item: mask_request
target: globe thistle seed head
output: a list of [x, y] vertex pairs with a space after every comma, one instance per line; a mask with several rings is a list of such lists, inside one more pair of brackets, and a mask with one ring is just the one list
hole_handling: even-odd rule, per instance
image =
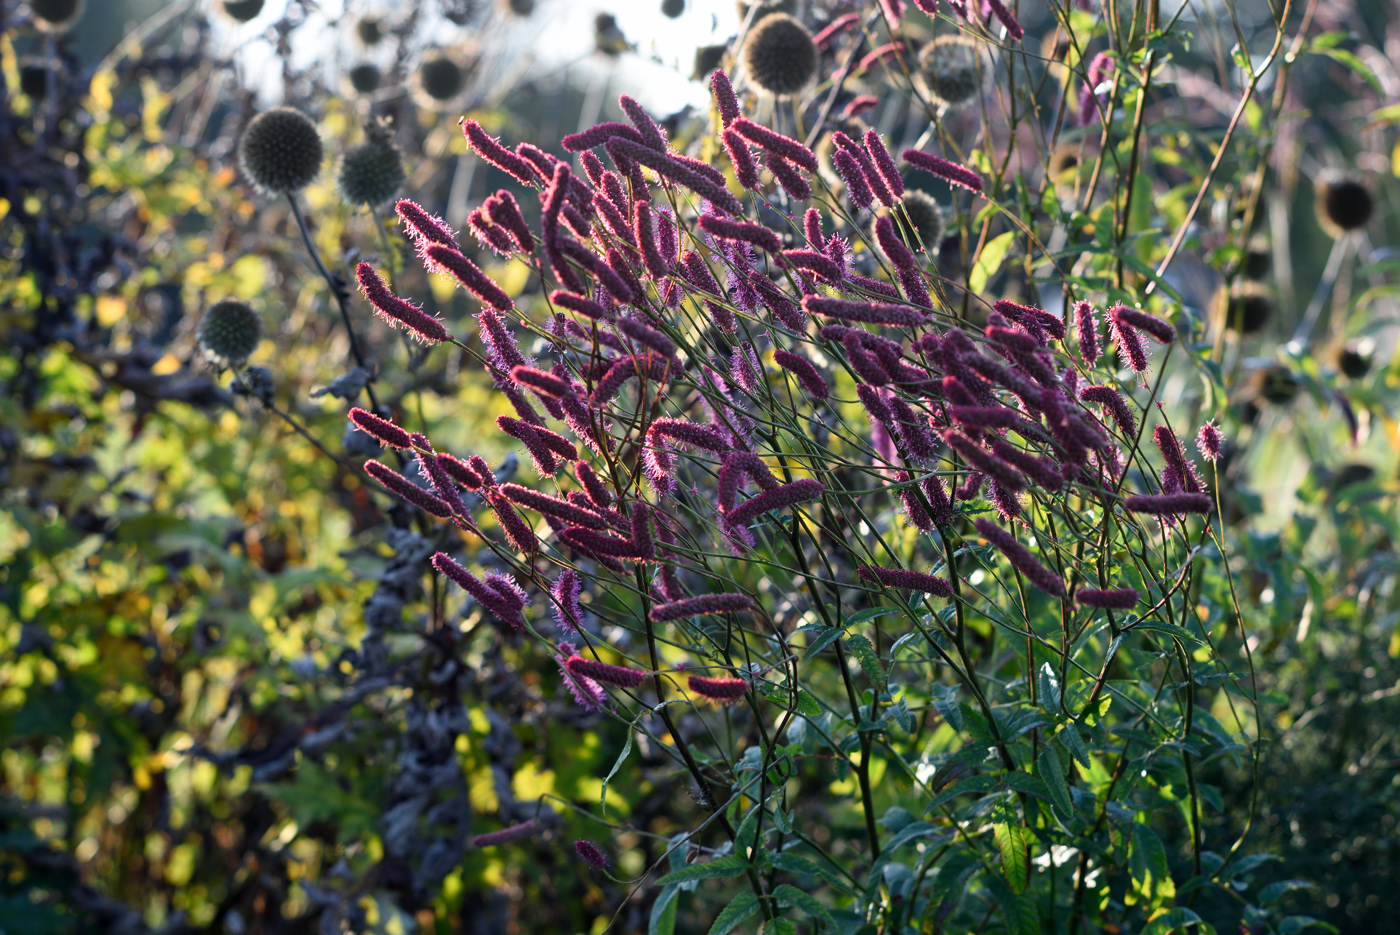
[[1080, 156], [1078, 147], [1071, 144], [1060, 144], [1052, 154], [1047, 167], [1047, 175], [1052, 182], [1069, 181], [1073, 180], [1080, 166]]
[[749, 17], [751, 7], [758, 7], [753, 12], [752, 24], [756, 24], [766, 16], [776, 13], [795, 15], [797, 11], [797, 0], [762, 0], [754, 5], [743, 0], [736, 0], [736, 12], [741, 23]]
[[1349, 379], [1356, 380], [1364, 378], [1370, 370], [1374, 355], [1374, 342], [1368, 339], [1363, 341], [1353, 341], [1345, 343], [1335, 350], [1335, 363], [1338, 369]]
[[515, 16], [524, 17], [529, 17], [533, 12], [535, 8], [535, 0], [504, 0], [504, 6], [507, 11]]
[[346, 202], [352, 204], [366, 204], [375, 207], [385, 204], [396, 196], [405, 179], [405, 173], [399, 149], [387, 139], [372, 139], [367, 142], [352, 148], [342, 156], [337, 178], [339, 191]]
[[430, 99], [440, 102], [447, 101], [456, 96], [465, 85], [466, 73], [460, 65], [444, 54], [439, 53], [426, 56], [420, 65], [418, 76], [421, 89]]
[[261, 317], [247, 303], [234, 299], [224, 299], [207, 308], [200, 320], [197, 331], [197, 338], [200, 346], [209, 357], [226, 366], [237, 367], [246, 361], [256, 349], [262, 338], [263, 333]]
[[[944, 217], [942, 209], [934, 199], [922, 190], [908, 189], [904, 194], [902, 204], [908, 218], [900, 220], [897, 226], [911, 249], [917, 251], [922, 250], [931, 253], [937, 251], [942, 241], [944, 229]], [[883, 209], [878, 213], [883, 216], [890, 213], [888, 209]], [[912, 234], [905, 228], [912, 225]]]
[[919, 66], [917, 76], [930, 96], [950, 108], [959, 108], [974, 102], [981, 88], [981, 79], [978, 68], [978, 48], [975, 41], [961, 35], [942, 36], [923, 48], [918, 57]]
[[49, 67], [40, 59], [25, 59], [19, 63], [19, 90], [26, 96], [35, 101], [43, 100], [47, 95]]
[[63, 31], [80, 19], [85, 11], [86, 0], [31, 0], [30, 5], [39, 27], [54, 31]]
[[684, 0], [663, 0], [661, 7], [661, 12], [669, 18], [674, 19], [679, 18], [683, 13], [685, 8], [685, 4]]
[[380, 19], [367, 17], [359, 20], [356, 25], [356, 34], [361, 43], [368, 47], [376, 45], [384, 38], [384, 32]]
[[716, 69], [720, 67], [728, 48], [727, 43], [698, 47], [695, 54], [692, 80], [704, 80]]
[[1324, 180], [1319, 185], [1317, 191], [1317, 211], [1319, 219], [1327, 229], [1335, 235], [1364, 227], [1371, 218], [1374, 208], [1374, 198], [1367, 188], [1357, 179], [1349, 177], [1337, 177]]
[[818, 55], [811, 34], [795, 18], [785, 13], [773, 13], [766, 16], [752, 27], [744, 45], [743, 58], [745, 71], [751, 81], [761, 89], [776, 96], [787, 96], [797, 93], [811, 81], [817, 71]]
[[264, 0], [224, 0], [223, 7], [225, 14], [239, 22], [249, 22], [260, 14], [264, 5]]
[[1263, 330], [1272, 318], [1274, 311], [1273, 301], [1267, 289], [1256, 283], [1246, 283], [1244, 287], [1230, 298], [1227, 311], [1226, 327], [1241, 334], [1255, 334]]
[[1276, 364], [1254, 370], [1248, 377], [1245, 387], [1245, 395], [1247, 399], [1261, 399], [1276, 406], [1283, 406], [1292, 402], [1301, 391], [1300, 380], [1288, 366], [1281, 364]]
[[281, 107], [258, 114], [245, 129], [239, 150], [241, 166], [244, 172], [260, 190], [276, 193], [289, 193], [301, 190], [314, 181], [320, 171], [324, 153], [322, 142], [315, 125], [310, 118], [295, 108]]
[[616, 16], [603, 11], [595, 16], [594, 27], [594, 45], [597, 52], [612, 59], [632, 49], [631, 45], [617, 23]]
[[360, 94], [371, 94], [379, 88], [382, 78], [381, 70], [374, 64], [366, 62], [353, 66], [348, 73], [349, 82], [354, 91]]

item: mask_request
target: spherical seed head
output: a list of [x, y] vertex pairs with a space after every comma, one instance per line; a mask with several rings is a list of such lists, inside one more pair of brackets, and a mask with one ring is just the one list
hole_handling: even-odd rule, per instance
[[514, 15], [522, 17], [528, 17], [533, 13], [535, 6], [535, 0], [504, 0], [504, 5], [507, 11]]
[[49, 70], [47, 66], [36, 60], [21, 61], [19, 68], [19, 90], [25, 95], [35, 101], [43, 100], [47, 96], [48, 74]]
[[346, 202], [352, 204], [367, 204], [375, 208], [387, 202], [396, 196], [405, 179], [405, 174], [400, 153], [396, 146], [387, 141], [371, 141], [352, 148], [342, 157], [337, 180], [340, 193]]
[[351, 86], [357, 93], [368, 94], [377, 90], [380, 85], [382, 76], [379, 68], [371, 63], [361, 63], [350, 69], [348, 76]]
[[1069, 144], [1062, 144], [1056, 148], [1050, 159], [1047, 169], [1047, 175], [1051, 181], [1072, 180], [1080, 165], [1079, 147]]
[[1331, 486], [1337, 490], [1356, 484], [1370, 482], [1375, 476], [1375, 469], [1369, 465], [1361, 463], [1347, 463], [1332, 474]]
[[1247, 279], [1260, 280], [1268, 276], [1272, 268], [1272, 254], [1268, 240], [1261, 237], [1251, 241], [1241, 262], [1241, 271]]
[[313, 121], [300, 111], [289, 107], [279, 107], [262, 113], [255, 117], [246, 128], [240, 146], [240, 161], [244, 172], [260, 190], [277, 193], [290, 193], [304, 188], [316, 178], [320, 171], [324, 153], [321, 139]]
[[380, 21], [375, 18], [363, 18], [356, 23], [356, 34], [362, 44], [368, 46], [374, 46], [382, 40], [384, 33]]
[[1226, 327], [1241, 334], [1255, 334], [1262, 330], [1272, 317], [1274, 310], [1273, 303], [1267, 291], [1256, 284], [1251, 283], [1229, 299]]
[[85, 8], [85, 0], [31, 0], [30, 6], [41, 27], [53, 30], [64, 30], [81, 18]]
[[751, 4], [742, 0], [736, 0], [736, 10], [741, 23], [749, 16], [751, 6], [758, 6], [754, 12], [752, 22], [756, 24], [765, 17], [774, 13], [783, 13], [791, 15], [797, 13], [797, 0], [761, 0], [756, 4]]
[[752, 27], [743, 51], [745, 73], [760, 89], [777, 96], [791, 95], [801, 90], [815, 76], [818, 60], [817, 50], [810, 34], [794, 17], [785, 13], [773, 13], [766, 16]]
[[661, 12], [666, 16], [673, 19], [678, 18], [684, 12], [685, 4], [684, 0], [663, 0], [661, 7]]
[[264, 5], [264, 0], [224, 0], [223, 7], [226, 15], [239, 22], [249, 22], [260, 14]]
[[960, 35], [942, 36], [923, 48], [919, 55], [919, 77], [931, 96], [951, 109], [965, 106], [975, 99], [982, 86], [978, 69], [978, 48], [974, 41]]
[[1317, 207], [1319, 218], [1325, 226], [1335, 233], [1358, 229], [1365, 226], [1373, 213], [1374, 200], [1367, 188], [1354, 178], [1343, 177], [1323, 182], [1318, 189]]
[[1248, 392], [1275, 405], [1286, 405], [1296, 398], [1300, 390], [1299, 380], [1287, 365], [1278, 364], [1256, 370], [1251, 374], [1248, 385]]
[[198, 326], [197, 335], [200, 346], [210, 357], [228, 366], [238, 366], [247, 360], [256, 349], [262, 338], [262, 322], [259, 316], [247, 303], [233, 299], [225, 299], [209, 307], [202, 316]]
[[729, 46], [725, 44], [698, 47], [696, 48], [692, 80], [705, 80], [715, 69], [720, 67]]
[[1357, 380], [1366, 376], [1372, 366], [1373, 354], [1369, 347], [1356, 342], [1350, 342], [1338, 348], [1336, 355], [1336, 364], [1339, 370], [1350, 379]]
[[919, 250], [919, 242], [926, 251], [936, 251], [942, 239], [944, 227], [944, 218], [943, 211], [934, 199], [925, 192], [915, 189], [907, 189], [902, 204], [917, 236], [917, 241], [910, 246]]
[[419, 83], [424, 93], [430, 98], [437, 101], [446, 101], [456, 96], [463, 88], [466, 76], [464, 70], [454, 61], [442, 54], [435, 54], [425, 57], [419, 68]]

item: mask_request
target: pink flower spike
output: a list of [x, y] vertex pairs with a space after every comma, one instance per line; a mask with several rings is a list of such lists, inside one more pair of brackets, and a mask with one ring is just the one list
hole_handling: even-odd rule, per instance
[[440, 218], [429, 214], [417, 204], [408, 200], [401, 200], [396, 205], [396, 213], [404, 223], [405, 233], [415, 245], [415, 250], [420, 259], [424, 261], [430, 272], [436, 270], [436, 265], [426, 257], [426, 246], [437, 244], [457, 249], [456, 233]]
[[1135, 589], [1130, 588], [1116, 589], [1096, 589], [1082, 588], [1075, 593], [1075, 601], [1084, 606], [1105, 609], [1129, 610], [1136, 606], [1140, 598], [1139, 592]]
[[768, 168], [785, 192], [793, 199], [797, 201], [807, 201], [811, 196], [812, 192], [810, 184], [798, 170], [797, 166], [780, 156], [770, 153], [768, 160]]
[[608, 664], [574, 655], [567, 660], [566, 665], [571, 673], [592, 679], [597, 682], [624, 688], [634, 688], [642, 684], [648, 677], [648, 673], [622, 666]]
[[743, 678], [716, 678], [697, 676], [688, 676], [688, 684], [691, 691], [709, 700], [722, 704], [732, 704], [742, 699], [748, 691], [749, 683]]
[[865, 133], [863, 142], [879, 175], [895, 198], [901, 198], [905, 190], [904, 184], [894, 161], [878, 132], [869, 128]]
[[775, 254], [782, 252], [782, 245], [777, 236], [770, 228], [758, 223], [734, 220], [716, 215], [705, 214], [700, 216], [698, 223], [700, 229], [713, 236], [723, 240], [750, 243], [769, 253]]
[[832, 260], [825, 254], [815, 250], [801, 249], [791, 249], [782, 252], [783, 260], [791, 266], [814, 274], [825, 282], [835, 285], [841, 282], [845, 272], [841, 265]]
[[554, 516], [572, 524], [597, 530], [606, 529], [606, 524], [601, 516], [578, 507], [570, 503], [513, 483], [507, 483], [500, 486], [501, 493], [514, 504], [534, 510], [542, 514]]
[[847, 321], [893, 326], [916, 327], [927, 323], [927, 316], [914, 308], [883, 303], [871, 303], [807, 295], [802, 299], [802, 308], [810, 314]]
[[556, 290], [550, 294], [550, 302], [596, 320], [606, 320], [614, 317], [601, 304], [584, 296], [563, 290]]
[[560, 642], [559, 647], [561, 653], [554, 657], [564, 684], [579, 706], [590, 712], [602, 712], [605, 708], [607, 697], [606, 690], [594, 680], [570, 672], [566, 665], [568, 657], [573, 654], [574, 648], [570, 642]]
[[1214, 424], [1214, 420], [1210, 420], [1202, 425], [1197, 435], [1196, 444], [1198, 449], [1205, 460], [1214, 463], [1219, 459], [1223, 441], [1223, 437], [1218, 427]]
[[515, 629], [523, 628], [523, 620], [520, 614], [522, 603], [517, 599], [507, 598], [503, 593], [473, 574], [445, 553], [438, 552], [430, 559], [435, 569], [458, 585], [491, 614]]
[[350, 419], [357, 427], [386, 444], [399, 449], [410, 449], [414, 447], [408, 432], [389, 420], [384, 419], [366, 410], [357, 407], [351, 409], [348, 414]]
[[830, 394], [829, 387], [813, 365], [803, 357], [788, 351], [778, 350], [773, 353], [774, 362], [792, 374], [809, 396], [816, 400], [826, 400]]
[[528, 387], [543, 395], [556, 398], [573, 394], [572, 388], [566, 381], [555, 375], [546, 371], [524, 365], [516, 365], [510, 371], [510, 376], [515, 382]]
[[1039, 562], [1031, 552], [1017, 541], [1015, 537], [991, 521], [984, 519], [979, 519], [974, 522], [975, 529], [1005, 556], [1013, 567], [1022, 573], [1037, 588], [1054, 597], [1063, 597], [1064, 587], [1060, 578]]
[[1118, 305], [1109, 311], [1110, 318], [1138, 330], [1145, 331], [1161, 344], [1171, 344], [1177, 335], [1172, 325], [1160, 318], [1123, 305]]
[[432, 343], [451, 340], [452, 336], [437, 318], [429, 315], [410, 303], [392, 294], [387, 285], [369, 263], [359, 263], [355, 271], [361, 291], [383, 319], [391, 324], [407, 327], [423, 343]]
[[501, 189], [491, 198], [487, 200], [485, 207], [488, 215], [494, 223], [506, 229], [516, 241], [521, 251], [526, 253], [533, 252], [535, 245], [534, 238], [516, 201], [509, 191]]
[[846, 13], [836, 18], [829, 24], [813, 36], [813, 42], [819, 50], [827, 51], [836, 37], [849, 31], [859, 22], [860, 16], [856, 13]]
[[903, 0], [880, 0], [880, 5], [887, 24], [891, 28], [897, 25], [903, 18], [905, 11]]
[[738, 505], [726, 515], [726, 522], [730, 525], [746, 525], [755, 518], [766, 513], [795, 506], [800, 503], [807, 502], [818, 499], [825, 493], [825, 486], [813, 479], [800, 479], [759, 494]]
[[[467, 463], [449, 454], [441, 453], [437, 455], [439, 465], [461, 486], [472, 491], [480, 490], [485, 485], [474, 469]], [[493, 483], [495, 479], [487, 477]]]
[[1109, 320], [1111, 329], [1118, 343], [1120, 351], [1127, 359], [1130, 367], [1134, 372], [1141, 374], [1147, 370], [1148, 362], [1148, 353], [1140, 335], [1134, 328], [1118, 317], [1110, 316]]
[[488, 277], [473, 263], [457, 250], [434, 244], [427, 248], [428, 256], [437, 263], [463, 287], [478, 297], [481, 301], [501, 310], [509, 310], [514, 308], [514, 303], [499, 286]]
[[862, 73], [868, 72], [872, 69], [903, 54], [906, 47], [903, 42], [890, 42], [876, 48], [862, 58], [858, 64], [857, 70]]
[[1098, 340], [1096, 314], [1088, 301], [1080, 301], [1074, 305], [1073, 316], [1080, 355], [1089, 366], [1094, 366], [1100, 355], [1100, 348]]
[[420, 487], [401, 474], [378, 461], [372, 459], [365, 462], [364, 470], [391, 492], [406, 502], [438, 517], [448, 518], [453, 515], [452, 508], [443, 500]]
[[936, 16], [938, 9], [937, 0], [913, 0], [915, 6], [930, 16]]
[[634, 99], [624, 93], [619, 98], [619, 105], [640, 135], [643, 143], [664, 153], [667, 149], [666, 140], [657, 124], [640, 104]]
[[585, 840], [575, 842], [575, 850], [577, 855], [591, 870], [602, 871], [606, 870], [608, 863], [606, 855], [597, 845]]
[[456, 486], [437, 455], [429, 451], [419, 453], [418, 458], [422, 471], [427, 474], [439, 498], [446, 502], [455, 516], [469, 516], [469, 511], [457, 492]]
[[879, 105], [879, 98], [872, 95], [858, 95], [846, 104], [842, 111], [842, 116], [848, 119], [853, 119], [868, 111], [873, 109]]
[[822, 228], [822, 217], [819, 209], [812, 207], [806, 210], [803, 220], [804, 228], [804, 234], [813, 250], [823, 251], [826, 249], [826, 241]]
[[741, 186], [749, 190], [757, 189], [760, 184], [757, 164], [746, 140], [730, 127], [721, 134], [722, 143], [735, 169], [736, 178]]
[[650, 610], [649, 619], [654, 623], [661, 623], [698, 616], [743, 612], [755, 609], [752, 600], [746, 595], [738, 593], [713, 593], [654, 605]]
[[[924, 532], [931, 531], [934, 527], [934, 522], [911, 484], [911, 476], [907, 471], [899, 470], [894, 473], [894, 480], [898, 483], [905, 485], [898, 492], [908, 520], [917, 529]], [[883, 434], [883, 427], [879, 430]]]
[[724, 69], [719, 68], [711, 75], [711, 87], [724, 127], [728, 128], [741, 114], [738, 102], [729, 79]]
[[945, 526], [953, 520], [955, 511], [941, 478], [935, 475], [925, 479], [920, 484], [933, 510], [932, 519], [940, 526]]
[[928, 172], [943, 179], [951, 184], [961, 186], [979, 194], [983, 191], [983, 180], [972, 170], [947, 160], [912, 149], [906, 149], [902, 154], [902, 158], [910, 165]]
[[1173, 494], [1138, 496], [1131, 496], [1124, 498], [1123, 505], [1129, 512], [1157, 515], [1171, 515], [1190, 512], [1209, 513], [1213, 503], [1207, 494], [1182, 492]]
[[481, 158], [509, 174], [525, 185], [536, 185], [539, 173], [530, 162], [501, 145], [498, 140], [488, 134], [476, 120], [466, 119], [461, 125], [468, 144]]
[[841, 131], [835, 131], [832, 138], [839, 151], [847, 153], [859, 167], [870, 189], [883, 205], [892, 207], [898, 202], [875, 167], [871, 157], [860, 143]]
[[818, 168], [817, 160], [813, 152], [799, 141], [785, 136], [743, 117], [738, 117], [732, 124], [733, 129], [747, 139], [766, 151], [779, 156], [800, 166], [810, 172], [816, 172]]
[[853, 204], [862, 209], [869, 210], [873, 206], [874, 195], [855, 157], [848, 150], [838, 149], [832, 156], [832, 163], [845, 185], [847, 193]]
[[1079, 399], [1085, 402], [1093, 402], [1103, 406], [1112, 418], [1124, 438], [1130, 441], [1136, 437], [1137, 431], [1135, 420], [1130, 407], [1119, 391], [1107, 385], [1088, 386], [1078, 392]]
[[933, 575], [901, 569], [892, 569], [869, 565], [861, 565], [858, 570], [859, 577], [866, 581], [877, 581], [888, 587], [923, 592], [947, 599], [953, 597], [953, 591], [950, 583], [947, 579]]
[[1019, 41], [1024, 37], [1025, 33], [1018, 21], [1001, 0], [984, 0], [994, 15], [1002, 24], [1006, 30], [1008, 36], [1014, 41]]
[[518, 551], [528, 555], [538, 551], [539, 543], [534, 531], [494, 485], [484, 490], [482, 495], [486, 499], [503, 531], [513, 547]]
[[492, 832], [477, 835], [472, 838], [471, 844], [475, 847], [487, 847], [510, 843], [530, 837], [536, 832], [538, 826], [534, 818], [527, 821]]
[[566, 135], [561, 139], [561, 147], [568, 152], [575, 153], [588, 151], [606, 143], [613, 138], [619, 137], [639, 143], [643, 142], [640, 134], [633, 128], [624, 124], [608, 121], [577, 133]]
[[551, 595], [554, 599], [553, 614], [560, 629], [577, 632], [583, 628], [583, 613], [579, 600], [581, 589], [581, 584], [578, 574], [572, 569], [565, 568], [560, 574], [551, 588]]

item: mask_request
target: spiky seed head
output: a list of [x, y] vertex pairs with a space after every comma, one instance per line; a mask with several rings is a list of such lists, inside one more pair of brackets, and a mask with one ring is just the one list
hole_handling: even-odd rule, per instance
[[[902, 218], [896, 225], [912, 250], [919, 251], [936, 252], [941, 244], [944, 230], [944, 218], [943, 211], [935, 200], [924, 191], [916, 189], [907, 189], [903, 198], [903, 208], [915, 233], [911, 236], [905, 229], [905, 222]], [[890, 209], [881, 209], [880, 215], [888, 214]]]
[[85, 0], [31, 0], [30, 6], [41, 28], [57, 31], [65, 30], [83, 16], [85, 8]]
[[358, 64], [351, 68], [348, 74], [349, 81], [353, 89], [360, 94], [371, 94], [379, 88], [382, 77], [380, 69], [374, 64], [366, 62]]
[[719, 44], [699, 47], [696, 49], [692, 79], [698, 81], [705, 80], [716, 68], [720, 67], [728, 48], [727, 44]]
[[419, 68], [419, 83], [424, 93], [430, 98], [436, 101], [447, 101], [456, 96], [462, 89], [465, 83], [466, 75], [461, 66], [444, 54], [436, 53], [425, 57]]
[[23, 59], [19, 65], [19, 88], [21, 92], [32, 100], [37, 101], [43, 100], [47, 94], [49, 68], [41, 59]]
[[224, 12], [231, 18], [239, 22], [249, 22], [260, 14], [264, 5], [264, 0], [224, 0], [223, 4]]
[[1333, 473], [1330, 486], [1334, 490], [1339, 490], [1352, 485], [1370, 482], [1375, 476], [1376, 472], [1374, 468], [1369, 465], [1361, 463], [1347, 463]]
[[505, 0], [504, 5], [507, 11], [517, 16], [524, 17], [528, 17], [533, 13], [535, 6], [535, 0]]
[[1275, 405], [1286, 405], [1294, 400], [1300, 392], [1300, 384], [1298, 378], [1287, 365], [1277, 364], [1257, 369], [1251, 373], [1246, 384], [1246, 395], [1257, 397]]
[[1249, 282], [1230, 298], [1227, 313], [1226, 327], [1241, 334], [1255, 334], [1262, 330], [1272, 318], [1274, 311], [1273, 301], [1267, 289], [1256, 283]]
[[372, 140], [349, 149], [342, 157], [337, 178], [338, 188], [344, 200], [351, 204], [366, 204], [375, 207], [385, 204], [396, 196], [406, 177], [400, 152], [394, 144], [387, 140]]
[[685, 10], [685, 4], [684, 0], [662, 0], [661, 11], [667, 17], [673, 19], [679, 18]]
[[1324, 180], [1317, 188], [1317, 211], [1319, 219], [1328, 230], [1335, 234], [1365, 227], [1374, 210], [1374, 198], [1362, 182], [1350, 177], [1337, 177]]
[[367, 17], [359, 20], [356, 25], [356, 34], [361, 43], [367, 46], [375, 46], [383, 39], [384, 33], [380, 19]]
[[981, 80], [978, 69], [978, 48], [975, 41], [961, 35], [950, 35], [938, 38], [920, 51], [918, 77], [930, 96], [950, 108], [961, 108], [975, 100], [981, 88]]
[[752, 82], [763, 90], [776, 96], [785, 96], [794, 94], [806, 86], [816, 73], [818, 56], [811, 34], [797, 20], [787, 13], [771, 13], [753, 26], [745, 43], [743, 52], [744, 70]]
[[209, 307], [202, 316], [197, 329], [197, 338], [201, 347], [209, 357], [226, 366], [237, 367], [246, 361], [256, 349], [262, 338], [263, 331], [261, 318], [247, 303], [234, 299], [225, 299]]
[[244, 172], [260, 190], [283, 194], [298, 191], [315, 180], [320, 171], [324, 153], [322, 142], [314, 123], [296, 108], [280, 107], [258, 114], [246, 127], [240, 146], [240, 162]]
[[774, 13], [783, 13], [791, 15], [795, 15], [797, 11], [797, 0], [761, 0], [756, 4], [751, 4], [740, 0], [736, 1], [736, 10], [741, 23], [749, 16], [751, 6], [758, 6], [753, 15], [752, 23], [756, 24], [765, 17]]
[[1337, 368], [1347, 377], [1354, 380], [1358, 380], [1364, 378], [1370, 370], [1373, 360], [1373, 343], [1369, 341], [1360, 342], [1354, 341], [1346, 343], [1337, 348], [1335, 359]]
[[1047, 175], [1052, 182], [1059, 182], [1063, 180], [1072, 180], [1080, 167], [1080, 156], [1078, 147], [1071, 144], [1062, 144], [1054, 150], [1049, 161], [1047, 169]]

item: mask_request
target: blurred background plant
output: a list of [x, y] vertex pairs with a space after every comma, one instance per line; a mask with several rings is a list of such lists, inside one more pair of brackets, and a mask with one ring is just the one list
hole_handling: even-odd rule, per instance
[[[390, 271], [396, 292], [426, 300], [474, 351], [476, 302], [418, 266], [385, 202], [405, 194], [460, 228], [484, 196], [513, 182], [467, 150], [458, 118], [558, 154], [562, 135], [614, 117], [618, 90], [642, 99], [679, 149], [726, 168], [704, 81], [721, 64], [758, 92], [765, 72], [744, 40], [768, 7], [634, 2], [609, 10], [561, 2], [31, 2], [0, 6], [0, 201], [6, 250], [0, 260], [0, 458], [0, 736], [0, 929], [7, 931], [497, 931], [706, 930], [720, 903], [611, 882], [573, 857], [575, 838], [603, 839], [620, 876], [638, 877], [707, 812], [644, 732], [573, 706], [539, 644], [499, 637], [478, 607], [459, 622], [427, 565], [436, 533], [365, 483], [358, 464], [379, 446], [344, 422], [349, 401], [371, 398], [448, 449], [483, 454], [506, 480], [515, 462], [492, 422], [509, 409], [465, 349], [427, 351], [382, 324], [351, 290], [357, 260]], [[1223, 699], [1248, 700], [1248, 680], [1206, 685], [1233, 755], [1202, 763], [1204, 837], [1222, 847], [1249, 830], [1222, 886], [1192, 885], [1192, 836], [1172, 790], [1143, 782], [1163, 849], [1101, 888], [1103, 919], [1134, 919], [1123, 901], [1172, 906], [1159, 873], [1216, 929], [1295, 932], [1309, 916], [1344, 930], [1385, 929], [1397, 915], [1395, 821], [1400, 812], [1400, 602], [1395, 595], [1400, 363], [1395, 362], [1400, 140], [1400, 21], [1376, 3], [1021, 5], [1019, 43], [993, 19], [907, 11], [895, 35], [875, 4], [774, 4], [815, 35], [850, 12], [804, 79], [779, 77], [750, 116], [823, 149], [826, 129], [874, 127], [897, 152], [934, 136], [995, 182], [1004, 214], [971, 208], [928, 174], [905, 179], [946, 207], [934, 268], [973, 292], [1056, 306], [1057, 287], [1008, 215], [1057, 236], [1046, 249], [1071, 259], [1077, 288], [1166, 295], [1195, 359], [1164, 371], [1159, 396], [1179, 412], [1221, 412], [1227, 447], [1213, 474], [1236, 592], [1207, 553], [1201, 621], [1235, 676], [1252, 650], [1260, 716], [1232, 720]], [[291, 193], [260, 192], [237, 154], [253, 116], [278, 104], [309, 114], [325, 147], [318, 172]], [[522, 261], [474, 255], [522, 309], [542, 309], [541, 285]], [[852, 793], [817, 787], [834, 837], [864, 835]], [[535, 818], [542, 833], [508, 848], [473, 846], [472, 837]], [[970, 905], [1005, 931], [1025, 930], [985, 893]], [[927, 931], [975, 929], [962, 915], [929, 919]]]

